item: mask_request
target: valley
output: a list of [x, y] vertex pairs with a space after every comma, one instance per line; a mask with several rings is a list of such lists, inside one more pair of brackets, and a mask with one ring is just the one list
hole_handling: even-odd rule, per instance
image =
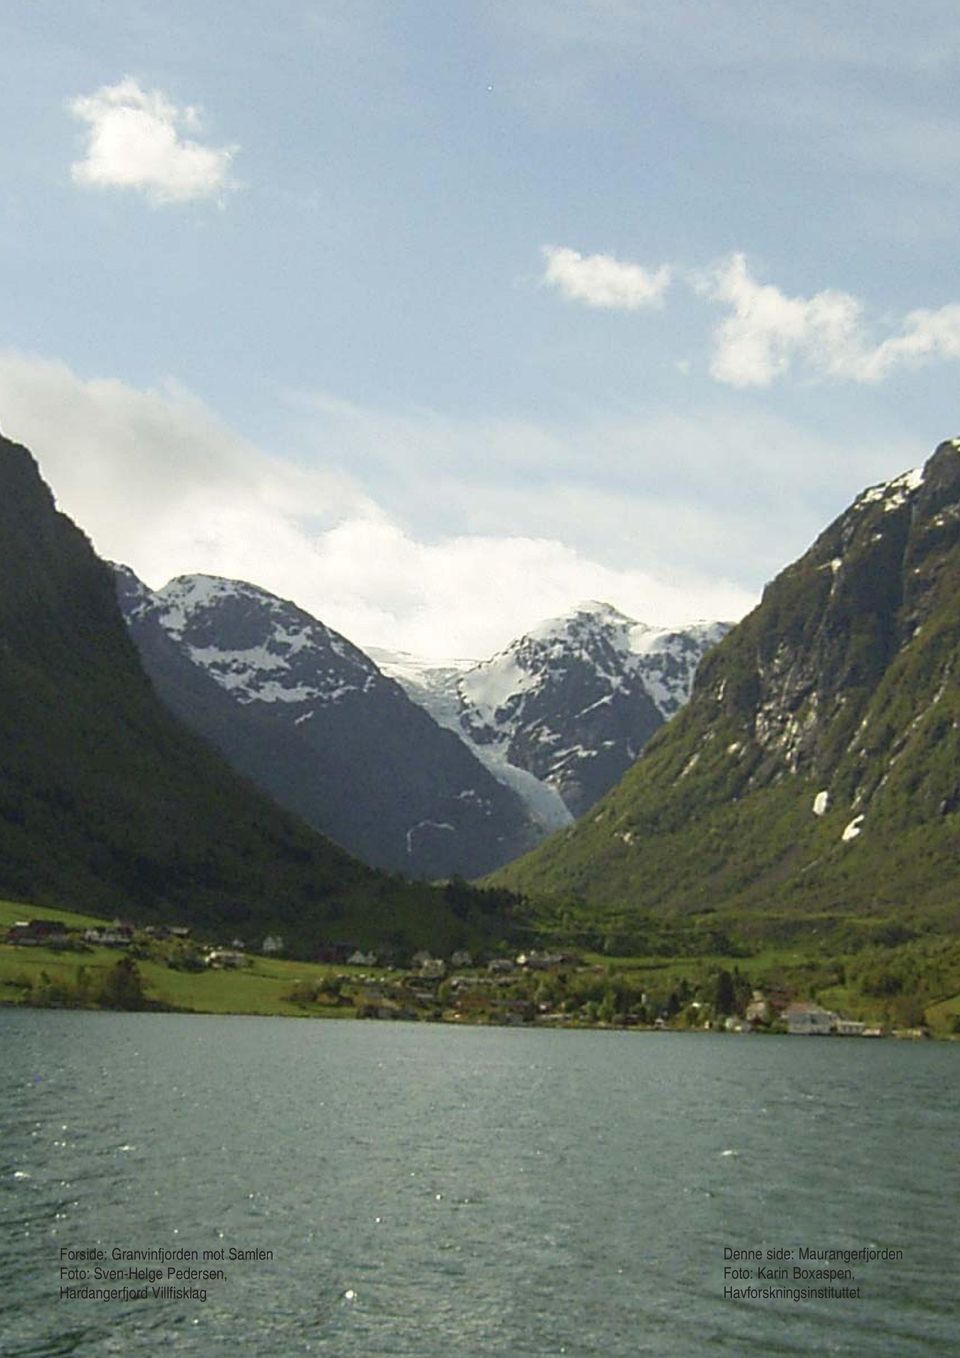
[[[0, 886], [27, 911], [114, 912], [154, 931], [176, 917], [215, 947], [248, 933], [284, 937], [284, 958], [248, 954], [237, 970], [175, 965], [153, 939], [141, 960], [150, 1004], [227, 1012], [362, 1014], [487, 1022], [689, 1027], [742, 1022], [757, 994], [775, 993], [784, 1005], [816, 1001], [865, 1024], [951, 1035], [960, 1009], [957, 665], [960, 660], [960, 443], [945, 442], [921, 469], [865, 491], [765, 592], [761, 605], [740, 624], [656, 630], [594, 602], [541, 625], [488, 661], [439, 664], [358, 647], [291, 603], [246, 582], [184, 575], [154, 593], [126, 569], [98, 563], [81, 533], [54, 509], [25, 449], [4, 442], [6, 591], [0, 592], [7, 755], [0, 784]], [[89, 976], [108, 965], [101, 952], [65, 972], [63, 958], [8, 945], [3, 966], [7, 1001], [90, 1002]], [[342, 978], [330, 992], [330, 949], [373, 957], [379, 979]], [[508, 962], [525, 953], [577, 957], [536, 972]], [[419, 949], [440, 960], [429, 995], [411, 958]], [[483, 959], [472, 978], [447, 974], [457, 951]], [[9, 967], [25, 958], [19, 973], [33, 978], [17, 992]], [[483, 968], [501, 959], [505, 974], [492, 982]]]

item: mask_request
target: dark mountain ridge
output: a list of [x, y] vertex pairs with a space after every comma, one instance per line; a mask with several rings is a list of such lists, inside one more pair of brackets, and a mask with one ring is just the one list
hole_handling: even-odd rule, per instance
[[305, 942], [325, 937], [440, 945], [503, 930], [498, 903], [478, 895], [460, 901], [456, 917], [443, 893], [368, 869], [240, 779], [208, 745], [186, 730], [160, 703], [139, 661], [117, 605], [113, 571], [98, 559], [80, 529], [58, 511], [27, 449], [0, 436], [0, 892], [11, 898], [55, 906], [240, 929], [279, 928]]

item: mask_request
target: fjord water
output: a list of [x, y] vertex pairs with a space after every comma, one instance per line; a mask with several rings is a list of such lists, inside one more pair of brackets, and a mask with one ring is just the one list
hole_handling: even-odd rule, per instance
[[[959, 1352], [956, 1275], [960, 1045], [948, 1044], [395, 1025], [265, 1019], [0, 1010], [0, 1184], [0, 1351], [5, 1355], [295, 1355], [520, 1358], [524, 1355], [689, 1358], [830, 1354], [898, 1358]], [[206, 1283], [208, 1300], [60, 1300], [59, 1249], [92, 1247], [272, 1250], [273, 1259], [223, 1262], [228, 1281]], [[899, 1248], [903, 1261], [855, 1265], [861, 1300], [724, 1300], [724, 1248]]]

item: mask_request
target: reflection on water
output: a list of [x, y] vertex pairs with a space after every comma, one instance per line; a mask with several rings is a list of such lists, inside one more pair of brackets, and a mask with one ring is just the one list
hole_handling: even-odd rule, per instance
[[[697, 1358], [827, 1354], [896, 1358], [959, 1353], [954, 1266], [959, 1048], [955, 1045], [360, 1024], [289, 1020], [0, 1010], [2, 1072], [0, 1353], [14, 1355], [324, 1355], [336, 1358], [573, 1356]], [[724, 1248], [897, 1248], [903, 1261], [854, 1264], [859, 1300], [723, 1299]], [[116, 1300], [60, 1299], [60, 1286], [128, 1289]], [[60, 1279], [61, 1250], [103, 1250], [105, 1260], [63, 1260], [90, 1276]], [[94, 1279], [93, 1268], [162, 1270], [163, 1278]], [[727, 1278], [726, 1285], [750, 1289], [762, 1281]], [[227, 1280], [191, 1275], [221, 1269]], [[111, 1260], [113, 1248], [142, 1254]]]

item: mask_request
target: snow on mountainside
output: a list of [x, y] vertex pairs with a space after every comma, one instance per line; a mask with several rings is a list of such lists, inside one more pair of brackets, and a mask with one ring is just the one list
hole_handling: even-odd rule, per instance
[[439, 725], [455, 733], [497, 780], [513, 789], [523, 800], [536, 823], [547, 833], [571, 823], [574, 818], [557, 790], [526, 769], [511, 764], [503, 747], [492, 743], [482, 744], [473, 740], [461, 722], [461, 700], [458, 688], [460, 678], [477, 667], [478, 662], [471, 660], [451, 660], [441, 664], [419, 659], [405, 652], [393, 652], [370, 646], [367, 650], [383, 672], [399, 682], [412, 700], [427, 711]]
[[202, 575], [177, 577], [153, 595], [157, 620], [171, 638], [181, 643], [191, 660], [241, 703], [259, 702], [272, 703], [337, 703], [353, 692], [369, 693], [381, 679], [378, 669], [365, 654], [338, 634], [293, 605], [247, 583]]
[[456, 732], [497, 777], [517, 789], [540, 820], [555, 829], [583, 812], [618, 780], [656, 729], [687, 701], [698, 661], [730, 628], [725, 623], [699, 623], [676, 629], [654, 628], [633, 620], [607, 604], [591, 601], [536, 627], [489, 660], [477, 663], [459, 660], [441, 664], [370, 649], [384, 673], [390, 674], [441, 724]]
[[128, 626], [158, 693], [181, 718], [219, 747], [235, 767], [295, 812], [371, 864], [425, 877], [480, 875], [532, 845], [544, 832], [515, 793], [494, 778], [463, 744], [439, 726], [359, 648], [298, 607], [248, 583], [203, 575], [178, 577], [154, 593], [123, 567], [117, 569], [117, 592]]

